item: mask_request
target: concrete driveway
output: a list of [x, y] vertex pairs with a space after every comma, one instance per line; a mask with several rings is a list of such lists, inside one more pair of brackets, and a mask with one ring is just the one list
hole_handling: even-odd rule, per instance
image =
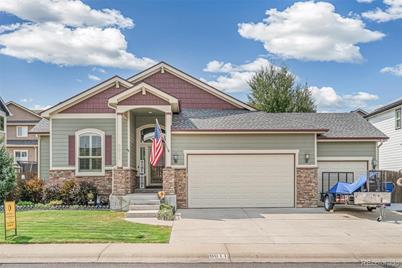
[[286, 209], [236, 208], [232, 209], [191, 209], [179, 210], [183, 219], [174, 222], [170, 243], [188, 242], [195, 243], [248, 243], [253, 244], [257, 243], [314, 244], [339, 244], [362, 243], [402, 243], [402, 214], [393, 212], [387, 210], [385, 222], [376, 222], [377, 212], [368, 212], [364, 209], [356, 208], [338, 209], [333, 213], [325, 212], [323, 208], [311, 209]]

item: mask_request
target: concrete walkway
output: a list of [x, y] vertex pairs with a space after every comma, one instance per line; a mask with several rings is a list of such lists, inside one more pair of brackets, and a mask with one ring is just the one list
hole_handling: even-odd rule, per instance
[[0, 245], [0, 263], [26, 263], [37, 262], [46, 263], [67, 262], [71, 263], [82, 262], [106, 262], [144, 263], [217, 262], [339, 262], [369, 263], [378, 262], [398, 263], [402, 261], [402, 216], [398, 213], [388, 212], [385, 222], [379, 223], [375, 221], [376, 213], [368, 213], [361, 210], [339, 210], [333, 214], [324, 212], [320, 209], [291, 209], [287, 210], [263, 209], [240, 209], [238, 210], [182, 210], [182, 220], [174, 222], [171, 240], [170, 244], [90, 244]]

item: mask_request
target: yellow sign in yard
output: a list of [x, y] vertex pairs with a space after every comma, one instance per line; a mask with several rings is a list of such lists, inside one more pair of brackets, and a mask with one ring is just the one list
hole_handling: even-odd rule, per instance
[[4, 215], [5, 237], [7, 237], [7, 231], [14, 230], [15, 232], [14, 236], [15, 235], [17, 235], [16, 216], [16, 208], [15, 201], [5, 201], [4, 204]]

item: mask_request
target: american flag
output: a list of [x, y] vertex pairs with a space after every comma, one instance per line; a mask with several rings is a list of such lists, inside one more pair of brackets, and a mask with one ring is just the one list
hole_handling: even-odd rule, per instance
[[163, 142], [162, 132], [159, 124], [157, 120], [156, 119], [156, 123], [154, 132], [154, 136], [152, 139], [151, 151], [150, 158], [150, 163], [152, 166], [156, 166], [160, 159], [163, 154], [164, 149]]

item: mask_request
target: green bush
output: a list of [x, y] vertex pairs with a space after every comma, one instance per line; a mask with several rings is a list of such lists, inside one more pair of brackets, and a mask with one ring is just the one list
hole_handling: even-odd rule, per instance
[[174, 212], [174, 208], [171, 206], [165, 203], [164, 203], [160, 205], [160, 208], [158, 212], [157, 218], [160, 220], [167, 220], [171, 221], [174, 220], [175, 217]]
[[43, 180], [37, 178], [33, 178], [31, 179], [25, 180], [21, 180], [18, 182], [17, 189], [17, 195], [20, 200], [25, 201], [30, 201], [34, 203], [37, 203], [42, 201], [44, 184]]
[[34, 204], [33, 202], [29, 201], [18, 201], [17, 204], [17, 206], [33, 206]]
[[95, 184], [91, 182], [81, 181], [78, 186], [78, 192], [75, 192], [76, 196], [74, 196], [74, 204], [83, 205], [87, 205], [91, 201], [96, 201], [97, 191]]
[[0, 146], [0, 202], [2, 203], [14, 189], [16, 185], [16, 179], [15, 170], [13, 164], [13, 160], [9, 155], [4, 147], [5, 146]]
[[43, 202], [48, 203], [52, 201], [53, 200], [61, 200], [60, 186], [56, 184], [49, 184], [44, 187], [43, 198]]

